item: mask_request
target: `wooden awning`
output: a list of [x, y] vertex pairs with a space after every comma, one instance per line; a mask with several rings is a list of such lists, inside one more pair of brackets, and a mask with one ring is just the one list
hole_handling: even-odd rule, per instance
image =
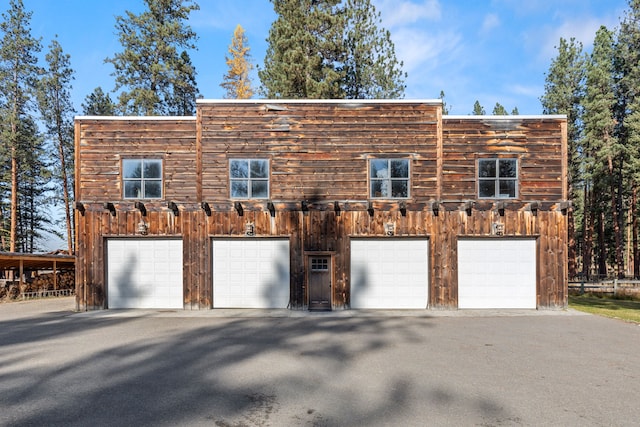
[[75, 266], [75, 256], [54, 254], [35, 254], [4, 252], [0, 252], [0, 270], [19, 270], [23, 269], [38, 270], [52, 270], [73, 269]]

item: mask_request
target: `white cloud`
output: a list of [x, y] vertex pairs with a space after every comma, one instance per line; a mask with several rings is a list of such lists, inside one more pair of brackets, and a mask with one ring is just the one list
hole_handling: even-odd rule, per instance
[[495, 14], [492, 13], [485, 15], [481, 29], [481, 33], [485, 34], [491, 31], [491, 30], [500, 26], [500, 18]]
[[548, 31], [544, 31], [544, 37], [541, 41], [541, 49], [540, 53], [543, 59], [547, 60], [556, 56], [560, 38], [568, 40], [573, 38], [582, 43], [585, 48], [589, 48], [592, 44], [597, 30], [603, 23], [601, 19], [591, 18], [577, 21], [566, 21], [554, 29]]
[[446, 32], [433, 34], [408, 28], [401, 28], [392, 33], [392, 38], [395, 45], [397, 58], [404, 62], [404, 70], [411, 74], [412, 72], [426, 68], [434, 68], [438, 65], [452, 61], [459, 50], [460, 43], [462, 38], [460, 35], [453, 32]]
[[413, 3], [412, 1], [382, 0], [374, 0], [374, 4], [376, 8], [381, 14], [384, 26], [390, 28], [411, 24], [423, 20], [436, 21], [441, 19], [441, 7], [438, 0], [424, 0], [420, 3]]
[[520, 95], [528, 97], [539, 97], [543, 90], [544, 89], [537, 85], [530, 85], [514, 84], [507, 86], [507, 91], [511, 93], [516, 95]]

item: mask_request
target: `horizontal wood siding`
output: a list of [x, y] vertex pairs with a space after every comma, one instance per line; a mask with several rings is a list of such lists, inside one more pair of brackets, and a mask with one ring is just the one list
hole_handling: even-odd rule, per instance
[[[177, 120], [85, 118], [76, 120], [76, 195], [84, 209], [76, 211], [78, 237], [76, 271], [78, 309], [94, 309], [106, 307], [106, 238], [181, 238], [183, 242], [183, 291], [185, 309], [206, 309], [214, 307], [211, 239], [218, 237], [244, 238], [247, 223], [254, 224], [255, 238], [288, 237], [290, 244], [290, 307], [307, 308], [308, 300], [304, 259], [311, 253], [332, 254], [334, 262], [333, 309], [350, 307], [350, 239], [356, 237], [385, 237], [388, 222], [395, 226], [395, 237], [420, 237], [429, 239], [429, 307], [434, 308], [456, 308], [458, 303], [457, 240], [462, 237], [535, 238], [537, 243], [537, 295], [539, 308], [566, 308], [567, 260], [566, 197], [566, 121], [558, 118], [471, 118], [442, 117], [440, 104], [407, 101], [399, 103], [285, 103], [198, 103], [198, 120]], [[163, 156], [165, 196], [162, 200], [144, 200], [146, 216], [135, 206], [135, 200], [123, 200], [120, 173], [123, 156]], [[476, 186], [476, 159], [494, 156], [519, 158], [519, 197], [514, 200], [478, 200]], [[408, 200], [368, 200], [368, 158], [406, 157], [411, 159], [411, 188]], [[229, 160], [233, 158], [267, 158], [271, 160], [270, 200], [241, 200], [238, 208], [229, 196]], [[495, 235], [494, 224], [504, 225], [504, 236]], [[149, 232], [141, 235], [137, 227], [144, 220]], [[103, 207], [106, 202], [114, 203], [115, 216]], [[168, 200], [177, 203], [177, 215], [168, 207]]]
[[121, 176], [121, 159], [129, 157], [158, 157], [164, 160], [163, 178], [165, 199], [178, 199], [182, 201], [196, 201], [196, 131], [195, 120], [159, 120], [151, 118], [147, 120], [141, 119], [130, 120], [102, 118], [98, 119], [82, 119], [76, 127], [77, 148], [76, 153], [76, 200], [87, 201], [101, 200], [115, 202], [123, 199]]
[[519, 159], [519, 177], [518, 200], [527, 201], [556, 201], [563, 200], [563, 189], [566, 184], [563, 180], [563, 162], [562, 151], [565, 144], [563, 133], [564, 119], [532, 118], [519, 118], [515, 115], [508, 118], [492, 118], [488, 116], [481, 118], [450, 118], [443, 116], [443, 156], [442, 199], [447, 200], [477, 200], [476, 160], [480, 158], [503, 157]]
[[374, 156], [411, 158], [411, 198], [415, 200], [434, 198], [436, 182], [437, 104], [407, 103], [398, 104], [328, 104], [310, 103], [278, 104], [279, 108], [271, 110], [267, 104], [237, 104], [229, 103], [200, 106], [202, 119], [203, 195], [204, 200], [228, 200], [230, 196], [228, 161], [233, 158], [265, 158], [271, 160], [271, 199], [293, 201], [367, 200], [368, 196], [367, 159]]

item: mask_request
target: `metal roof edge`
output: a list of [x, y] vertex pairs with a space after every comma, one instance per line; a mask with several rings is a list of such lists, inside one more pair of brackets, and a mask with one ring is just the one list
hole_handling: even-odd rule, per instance
[[547, 114], [531, 115], [473, 115], [443, 115], [443, 120], [451, 119], [458, 120], [464, 119], [467, 120], [513, 120], [548, 119], [554, 119], [558, 120], [563, 119], [567, 120], [567, 115], [561, 114], [545, 115]]
[[227, 104], [231, 103], [250, 104], [333, 104], [412, 104], [418, 103], [427, 104], [442, 104], [442, 99], [197, 99], [195, 104]]
[[197, 116], [75, 116], [73, 120], [112, 120], [116, 121], [118, 120], [137, 121], [135, 120], [144, 121], [176, 121], [174, 120], [183, 121], [195, 121]]

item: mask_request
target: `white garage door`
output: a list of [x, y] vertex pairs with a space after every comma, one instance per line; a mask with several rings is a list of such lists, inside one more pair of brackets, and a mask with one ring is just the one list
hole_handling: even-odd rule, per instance
[[107, 244], [107, 282], [108, 308], [183, 308], [183, 268], [182, 241], [174, 239], [108, 239]]
[[351, 307], [357, 309], [423, 309], [427, 307], [428, 301], [428, 240], [424, 239], [351, 239]]
[[290, 288], [290, 264], [289, 239], [228, 239], [228, 240], [213, 240], [213, 302], [214, 308], [286, 308], [289, 302]]
[[458, 288], [459, 308], [519, 308], [536, 309], [536, 241], [532, 239], [521, 240], [499, 239], [462, 239], [458, 241]]

